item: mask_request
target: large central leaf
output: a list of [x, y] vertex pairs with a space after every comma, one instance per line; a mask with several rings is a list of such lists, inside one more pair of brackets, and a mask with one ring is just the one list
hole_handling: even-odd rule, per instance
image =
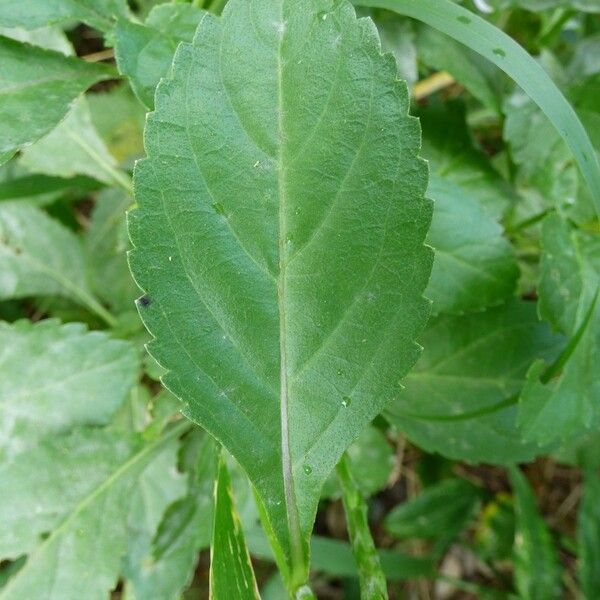
[[308, 541], [322, 484], [347, 446], [399, 391], [398, 382], [418, 357], [415, 339], [425, 322], [429, 305], [421, 296], [431, 268], [431, 252], [422, 245], [432, 215], [430, 203], [423, 198], [427, 182], [426, 164], [417, 157], [421, 137], [417, 120], [408, 116], [409, 97], [391, 56], [382, 56], [376, 31], [370, 19], [357, 20], [349, 3], [326, 0], [232, 0], [220, 18], [204, 16], [193, 43], [179, 46], [169, 79], [160, 84], [146, 130], [147, 157], [135, 170], [137, 208], [130, 216], [130, 232], [135, 247], [129, 260], [136, 279], [147, 294], [139, 303], [143, 319], [155, 338], [149, 350], [169, 372], [164, 383], [186, 403], [185, 413], [212, 433], [239, 461], [256, 487], [279, 557], [292, 567], [289, 581], [300, 583], [305, 574]]

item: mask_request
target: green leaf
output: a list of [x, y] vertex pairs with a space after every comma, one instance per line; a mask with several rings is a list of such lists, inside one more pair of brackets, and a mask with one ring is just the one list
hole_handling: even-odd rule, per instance
[[145, 122], [146, 112], [127, 84], [124, 83], [105, 92], [89, 94], [86, 96], [94, 126], [106, 145], [111, 155], [115, 157], [119, 164], [128, 168], [133, 166], [135, 160], [143, 156], [143, 130]]
[[[556, 208], [562, 215], [581, 223], [585, 223], [595, 218], [593, 203], [591, 196], [572, 159], [571, 154], [558, 133], [547, 120], [540, 109], [521, 92], [513, 95], [505, 104], [506, 119], [504, 129], [504, 136], [510, 145], [512, 158], [518, 166], [517, 183], [523, 194], [533, 197], [543, 207]], [[569, 97], [595, 145], [597, 154], [600, 151], [600, 108], [596, 100], [600, 91], [600, 76], [594, 76], [567, 86]]]
[[[180, 449], [179, 444], [171, 444], [159, 453], [138, 478], [137, 485], [131, 495], [131, 503], [127, 520], [128, 540], [127, 554], [123, 560], [123, 575], [128, 578], [132, 573], [140, 579], [145, 579], [145, 570], [153, 570], [152, 542], [161, 523], [167, 509], [177, 501], [186, 496], [188, 487], [186, 474], [180, 473], [177, 468], [177, 456]], [[162, 586], [158, 585], [153, 591], [153, 597], [166, 600], [166, 596], [160, 594]], [[139, 597], [150, 600], [151, 594]]]
[[369, 527], [367, 506], [363, 496], [351, 472], [348, 458], [345, 454], [338, 464], [336, 470], [343, 489], [343, 501], [349, 535], [353, 551], [358, 567], [361, 595], [362, 600], [380, 600], [388, 598], [386, 579], [381, 568], [379, 557]]
[[419, 145], [419, 123], [407, 114], [409, 101], [406, 86], [397, 81], [393, 58], [381, 56], [375, 29], [369, 20], [356, 20], [351, 6], [344, 1], [333, 8], [324, 0], [262, 0], [250, 3], [232, 0], [220, 20], [209, 15], [202, 21], [193, 44], [180, 44], [169, 79], [158, 85], [155, 113], [150, 114], [145, 137], [149, 158], [138, 164], [135, 178], [138, 209], [130, 213], [130, 232], [134, 245], [129, 262], [138, 283], [147, 293], [138, 304], [143, 320], [156, 339], [148, 347], [159, 363], [170, 371], [164, 378], [166, 386], [186, 403], [185, 413], [215, 436], [239, 462], [255, 486], [291, 592], [306, 582], [309, 538], [322, 485], [345, 449], [396, 393], [396, 383], [417, 359], [418, 347], [413, 341], [424, 324], [429, 305], [421, 296], [429, 274], [432, 253], [423, 245], [432, 207], [424, 198], [426, 166], [416, 155]]
[[232, 598], [243, 600], [250, 599], [260, 600], [252, 565], [237, 512], [233, 501], [230, 477], [225, 462], [221, 459], [218, 471], [218, 477], [215, 490], [215, 501], [213, 535], [211, 548], [210, 587], [210, 598], [214, 600], [228, 600]]
[[398, 19], [395, 15], [367, 9], [362, 9], [359, 14], [365, 13], [372, 18], [376, 25], [381, 39], [382, 50], [393, 54], [397, 63], [400, 78], [406, 81], [410, 88], [418, 79], [417, 53], [415, 45], [415, 36], [413, 24], [407, 20]]
[[126, 211], [132, 204], [132, 198], [119, 190], [111, 189], [101, 192], [98, 196], [91, 216], [90, 225], [84, 240], [84, 246], [90, 271], [89, 282], [94, 292], [110, 307], [111, 311], [118, 313], [136, 309], [134, 302], [139, 293], [139, 289], [134, 282], [128, 267], [126, 253], [130, 246], [127, 234], [125, 219]]
[[10, 151], [2, 152], [0, 154], [0, 166], [6, 163], [12, 159], [15, 155], [17, 151], [15, 150], [8, 150]]
[[0, 25], [8, 27], [21, 27], [27, 29], [34, 29], [42, 26], [69, 21], [82, 21], [89, 25], [102, 31], [110, 30], [117, 17], [127, 17], [129, 13], [126, 0], [31, 0], [25, 4], [20, 0], [3, 0], [0, 6]]
[[21, 164], [32, 172], [68, 178], [78, 175], [86, 175], [108, 184], [121, 186], [126, 192], [130, 192], [131, 186], [128, 176], [118, 170], [117, 164], [93, 126], [86, 99], [82, 96], [73, 106], [64, 120], [46, 136], [22, 151]]
[[600, 478], [595, 470], [589, 468], [586, 474], [584, 492], [578, 513], [577, 536], [579, 552], [579, 561], [578, 576], [584, 598], [594, 598], [600, 594], [600, 571], [597, 567], [600, 563], [600, 504], [597, 500], [600, 496]]
[[72, 433], [50, 437], [36, 446], [27, 448], [8, 461], [3, 461], [1, 469], [3, 490], [0, 500], [3, 517], [1, 524], [0, 551], [1, 559], [14, 559], [24, 554], [31, 554], [48, 533], [58, 527], [65, 516], [74, 510], [81, 498], [89, 494], [111, 475], [116, 465], [127, 460], [136, 447], [133, 438], [101, 430], [85, 429], [75, 429]]
[[[3, 470], [2, 515], [16, 515], [7, 525], [18, 525], [39, 536], [24, 565], [0, 591], [0, 600], [11, 600], [18, 598], [44, 598], [48, 600], [76, 600], [84, 597], [91, 600], [104, 600], [116, 584], [120, 568], [121, 557], [127, 546], [127, 517], [133, 491], [140, 475], [153, 459], [167, 447], [176, 443], [177, 438], [190, 425], [182, 422], [160, 438], [144, 445], [104, 431], [78, 431], [69, 436], [52, 438], [21, 454]], [[24, 500], [29, 503], [38, 503], [25, 513], [21, 512]]]
[[549, 600], [562, 597], [560, 580], [561, 576], [556, 551], [551, 534], [539, 513], [536, 506], [535, 497], [525, 477], [517, 467], [511, 467], [509, 472], [512, 486], [515, 494], [516, 526], [513, 556], [515, 581], [520, 597], [524, 600]]
[[199, 551], [209, 546], [212, 534], [214, 482], [217, 476], [217, 454], [216, 447], [210, 436], [194, 431], [184, 440], [183, 451], [183, 469], [188, 475], [188, 494], [176, 502], [167, 510], [155, 536], [146, 550], [146, 557], [138, 564], [129, 564], [125, 571], [127, 579], [127, 600], [179, 600], [182, 591], [191, 581], [195, 570]]
[[76, 235], [38, 208], [17, 201], [0, 203], [0, 300], [33, 296], [58, 296], [74, 300], [97, 314], [110, 325], [115, 325], [115, 320], [93, 296], [89, 289], [86, 278], [86, 270], [82, 246]]
[[435, 201], [433, 219], [427, 241], [435, 249], [435, 258], [431, 277], [425, 295], [433, 301], [432, 311], [458, 314], [479, 310], [501, 303], [513, 295], [519, 274], [514, 252], [511, 246], [502, 236], [502, 228], [486, 212], [480, 203], [450, 182], [436, 177], [431, 179], [427, 195]]
[[9, 200], [18, 200], [41, 207], [49, 205], [61, 198], [68, 199], [81, 197], [92, 191], [96, 190], [101, 185], [96, 181], [86, 177], [78, 177], [67, 179], [42, 175], [23, 175], [19, 169], [15, 177], [11, 176], [0, 182], [0, 201]]
[[425, 489], [414, 498], [402, 504], [397, 505], [387, 516], [385, 520], [385, 528], [391, 535], [401, 538], [416, 538], [437, 540], [437, 551], [443, 550], [468, 524], [473, 518], [480, 501], [480, 493], [478, 489], [463, 479], [448, 479]]
[[468, 91], [483, 104], [497, 113], [501, 113], [502, 84], [504, 80], [498, 77], [497, 71], [491, 64], [478, 54], [461, 44], [436, 30], [426, 26], [421, 26], [418, 31], [417, 42], [418, 58], [431, 68], [447, 72], [456, 80], [463, 84]]
[[423, 143], [422, 154], [430, 162], [432, 173], [457, 186], [467, 195], [478, 201], [492, 218], [499, 220], [509, 207], [520, 200], [513, 189], [492, 166], [488, 158], [474, 143], [470, 136], [465, 117], [465, 106], [459, 102], [447, 102], [443, 104], [435, 103], [417, 112], [423, 126]]
[[543, 444], [555, 439], [572, 440], [591, 429], [596, 430], [600, 422], [600, 382], [597, 376], [597, 366], [600, 360], [600, 304], [598, 297], [600, 290], [600, 235], [576, 230], [557, 215], [551, 215], [544, 222], [542, 243], [545, 251], [542, 257], [542, 273], [539, 288], [541, 315], [571, 338], [559, 362], [548, 369], [543, 362], [535, 363], [528, 375], [528, 383], [521, 396], [519, 412], [519, 425], [525, 437]]
[[[369, 425], [348, 448], [346, 455], [352, 475], [362, 494], [367, 497], [386, 487], [389, 478], [395, 465], [395, 455], [392, 447], [382, 432], [375, 427]], [[341, 494], [339, 480], [334, 471], [323, 485], [322, 497], [329, 498], [339, 498]]]
[[12, 28], [0, 27], [0, 35], [46, 49], [53, 50], [65, 55], [74, 55], [73, 48], [63, 30], [60, 27], [50, 26], [30, 30], [19, 28]]
[[[0, 153], [11, 152], [42, 137], [57, 125], [67, 113], [72, 102], [89, 87], [95, 83], [113, 77], [114, 71], [110, 66], [94, 63], [89, 63], [52, 51], [22, 43], [0, 36], [0, 95], [2, 99], [0, 106]], [[7, 5], [3, 1], [1, 10]]]
[[591, 191], [597, 215], [600, 216], [600, 165], [589, 137], [574, 110], [545, 71], [520, 45], [499, 29], [482, 18], [450, 0], [386, 0], [355, 0], [355, 4], [385, 8], [422, 21], [446, 34], [480, 54], [505, 72], [536, 102], [553, 124], [570, 148]]
[[388, 419], [423, 449], [438, 452], [451, 458], [477, 463], [503, 464], [530, 459], [541, 451], [536, 444], [521, 442], [517, 427], [517, 396], [525, 382], [526, 371], [533, 360], [542, 357], [553, 360], [559, 352], [563, 342], [561, 337], [552, 335], [547, 325], [538, 321], [534, 303], [514, 302], [482, 313], [459, 317], [439, 317], [432, 321], [421, 340], [425, 350], [416, 366], [403, 381], [405, 388], [385, 413]]
[[115, 31], [117, 63], [120, 71], [130, 79], [132, 87], [141, 102], [149, 109], [154, 108], [154, 94], [159, 80], [166, 75], [172, 62], [177, 45], [181, 42], [191, 42], [198, 24], [206, 13], [190, 4], [162, 4], [152, 9], [144, 25], [121, 20]]
[[33, 324], [27, 321], [20, 321], [11, 325], [0, 322], [0, 348], [6, 349], [0, 358], [0, 408], [1, 420], [0, 455], [13, 455], [44, 437], [68, 431], [74, 426], [107, 424], [120, 406], [138, 376], [139, 364], [136, 351], [129, 343], [110, 339], [106, 334], [99, 332], [88, 332], [82, 324], [61, 325], [52, 319]]

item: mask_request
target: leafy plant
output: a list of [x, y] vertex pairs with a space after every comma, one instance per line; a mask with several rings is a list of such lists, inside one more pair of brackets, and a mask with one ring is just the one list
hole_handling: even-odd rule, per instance
[[[454, 2], [442, 0], [287, 0], [173, 1], [5, 0], [0, 6], [0, 474], [0, 598], [161, 600], [183, 598], [386, 598], [416, 590], [425, 577], [434, 597], [464, 591], [476, 597], [550, 598], [597, 595], [598, 511], [594, 509], [600, 435], [600, 202], [599, 7], [592, 1]], [[550, 473], [569, 473], [568, 489], [558, 506], [543, 491]], [[578, 508], [579, 469], [585, 473], [583, 498]]]

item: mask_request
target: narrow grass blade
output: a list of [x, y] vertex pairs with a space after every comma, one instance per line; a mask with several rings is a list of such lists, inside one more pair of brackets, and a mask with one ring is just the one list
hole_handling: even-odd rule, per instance
[[219, 465], [218, 477], [215, 489], [215, 509], [213, 539], [211, 547], [210, 590], [210, 600], [226, 600], [234, 598], [241, 600], [260, 600], [252, 566], [239, 520], [233, 501], [230, 477], [225, 463], [222, 458]]

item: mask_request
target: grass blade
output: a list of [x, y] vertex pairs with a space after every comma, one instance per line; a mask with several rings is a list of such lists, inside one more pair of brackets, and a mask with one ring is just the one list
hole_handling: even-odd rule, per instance
[[230, 477], [224, 461], [221, 457], [215, 490], [215, 508], [213, 538], [211, 547], [210, 590], [210, 599], [215, 600], [226, 600], [230, 598], [237, 598], [241, 600], [256, 600], [260, 599], [249, 554], [247, 550], [245, 540], [239, 519], [235, 508], [232, 494]]

